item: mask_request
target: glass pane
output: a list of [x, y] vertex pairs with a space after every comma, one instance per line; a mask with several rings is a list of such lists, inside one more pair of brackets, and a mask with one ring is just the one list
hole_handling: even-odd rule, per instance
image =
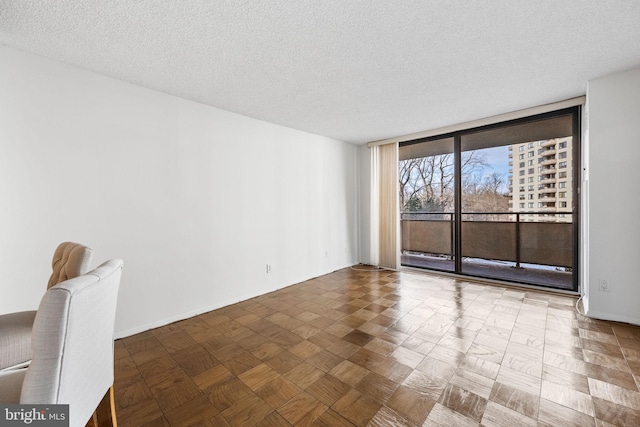
[[[478, 276], [573, 290], [572, 265], [573, 261], [572, 168], [573, 139], [571, 135], [571, 115], [556, 118], [496, 129], [462, 136], [461, 142], [462, 160], [461, 186], [462, 214], [462, 273]], [[528, 139], [534, 136], [545, 139]]]
[[399, 194], [401, 214], [401, 233], [402, 237], [401, 256], [401, 265], [448, 271], [455, 271], [454, 248], [455, 160], [453, 137], [401, 146], [399, 150]]

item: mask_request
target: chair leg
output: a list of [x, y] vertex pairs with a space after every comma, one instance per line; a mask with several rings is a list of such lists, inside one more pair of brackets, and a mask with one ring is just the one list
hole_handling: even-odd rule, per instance
[[117, 427], [116, 413], [115, 408], [114, 391], [113, 386], [111, 386], [99, 404], [94, 413], [87, 426], [98, 427]]

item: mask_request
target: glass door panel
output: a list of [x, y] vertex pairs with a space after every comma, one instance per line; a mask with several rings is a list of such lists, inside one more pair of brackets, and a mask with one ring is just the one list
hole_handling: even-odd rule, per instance
[[463, 135], [461, 139], [462, 164], [461, 175], [461, 273], [484, 277], [572, 290], [574, 286], [572, 271], [573, 264], [572, 173], [572, 115], [559, 117]]
[[434, 140], [423, 141], [413, 144], [401, 146], [399, 150], [399, 192], [401, 219], [401, 265], [445, 271], [455, 271], [454, 239], [455, 221], [454, 209], [456, 181], [455, 170], [454, 138], [443, 138]]

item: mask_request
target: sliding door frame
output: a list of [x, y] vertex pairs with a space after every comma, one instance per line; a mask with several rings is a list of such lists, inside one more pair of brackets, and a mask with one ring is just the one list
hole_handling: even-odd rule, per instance
[[[455, 173], [454, 184], [454, 229], [452, 246], [454, 259], [454, 274], [469, 276], [463, 272], [462, 263], [462, 174], [461, 148], [463, 135], [527, 123], [531, 123], [557, 117], [571, 115], [572, 135], [572, 204], [571, 208], [572, 216], [572, 292], [580, 292], [580, 247], [581, 237], [580, 233], [581, 207], [582, 145], [581, 118], [582, 110], [581, 105], [575, 105], [557, 110], [490, 124], [429, 136], [408, 141], [400, 142], [400, 146], [406, 146], [449, 138], [453, 138], [454, 144], [454, 169]], [[551, 288], [555, 287], [519, 281], [513, 281], [517, 283], [539, 287]], [[451, 271], [432, 268], [432, 270], [452, 273]], [[490, 277], [481, 277], [488, 279], [494, 279]]]

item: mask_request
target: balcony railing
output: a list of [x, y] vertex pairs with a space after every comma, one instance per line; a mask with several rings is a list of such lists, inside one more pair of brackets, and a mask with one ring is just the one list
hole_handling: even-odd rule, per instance
[[[515, 262], [517, 267], [522, 263], [555, 266], [569, 268], [573, 268], [573, 224], [569, 222], [540, 222], [537, 217], [552, 218], [558, 215], [566, 215], [571, 219], [571, 211], [558, 212], [555, 207], [533, 212], [485, 212], [463, 213], [462, 228], [462, 257], [466, 257]], [[401, 216], [402, 250], [407, 251], [449, 256], [453, 257], [454, 225], [454, 212], [430, 213], [402, 212]], [[536, 222], [526, 221], [535, 218]], [[505, 220], [495, 220], [502, 217]], [[478, 218], [483, 220], [472, 220]]]

